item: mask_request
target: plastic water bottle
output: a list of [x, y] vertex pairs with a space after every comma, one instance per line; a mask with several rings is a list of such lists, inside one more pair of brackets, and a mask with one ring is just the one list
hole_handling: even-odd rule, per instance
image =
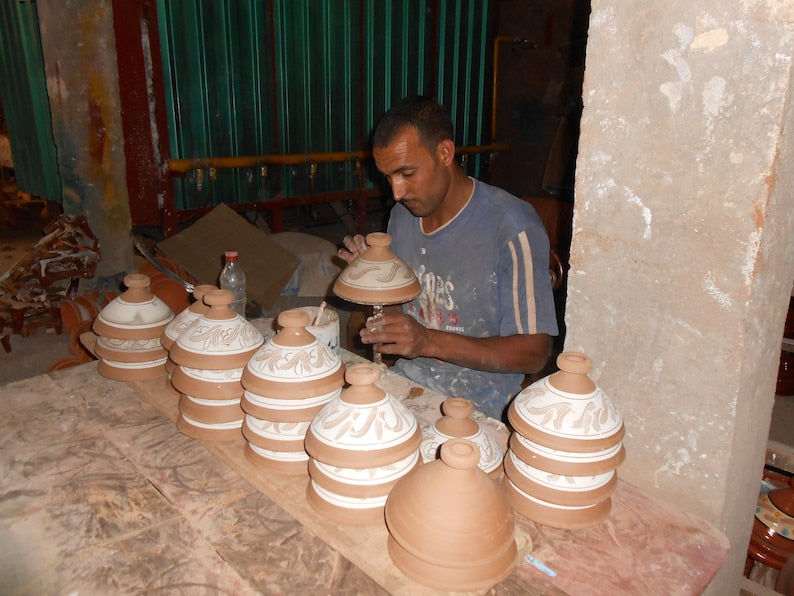
[[230, 304], [230, 308], [238, 314], [245, 317], [246, 294], [246, 280], [245, 275], [238, 261], [238, 252], [235, 250], [227, 250], [225, 253], [225, 264], [220, 274], [219, 279], [220, 288], [232, 291], [234, 295], [234, 301]]

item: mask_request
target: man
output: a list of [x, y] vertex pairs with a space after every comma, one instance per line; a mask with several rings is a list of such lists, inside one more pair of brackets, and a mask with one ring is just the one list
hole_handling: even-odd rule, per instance
[[[508, 402], [520, 389], [524, 374], [542, 370], [550, 355], [550, 336], [558, 333], [549, 273], [549, 242], [543, 225], [532, 206], [504, 191], [467, 176], [456, 161], [451, 117], [443, 107], [425, 96], [400, 99], [378, 122], [372, 136], [374, 162], [391, 186], [395, 204], [387, 228], [393, 239], [391, 250], [414, 270], [422, 287], [421, 295], [400, 309], [388, 309], [382, 317], [369, 320], [359, 336], [381, 353], [401, 356], [394, 370], [418, 383], [446, 395], [469, 398], [482, 413], [504, 420]], [[362, 236], [346, 237], [339, 256], [350, 262], [367, 247]]]

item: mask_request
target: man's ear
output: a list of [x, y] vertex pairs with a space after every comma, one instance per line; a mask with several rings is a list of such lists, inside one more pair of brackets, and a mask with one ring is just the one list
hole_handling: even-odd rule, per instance
[[445, 139], [440, 142], [437, 147], [437, 158], [446, 166], [450, 165], [454, 161], [455, 155], [455, 149], [456, 149], [454, 141], [450, 139]]

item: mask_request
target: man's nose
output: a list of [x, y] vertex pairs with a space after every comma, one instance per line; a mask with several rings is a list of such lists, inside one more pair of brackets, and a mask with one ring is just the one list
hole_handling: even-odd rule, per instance
[[404, 182], [400, 179], [392, 178], [391, 183], [393, 198], [396, 201], [400, 201], [406, 194]]

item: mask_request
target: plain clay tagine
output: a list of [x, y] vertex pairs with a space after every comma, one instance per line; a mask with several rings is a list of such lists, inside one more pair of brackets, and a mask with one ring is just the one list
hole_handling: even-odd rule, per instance
[[396, 566], [413, 579], [432, 588], [453, 591], [471, 591], [489, 588], [509, 575], [516, 563], [517, 553], [513, 512], [509, 502], [497, 483], [478, 467], [480, 456], [476, 445], [465, 439], [453, 438], [442, 444], [440, 458], [414, 470], [401, 479], [392, 490], [386, 503], [385, 516], [389, 533], [388, 546], [389, 553]]

